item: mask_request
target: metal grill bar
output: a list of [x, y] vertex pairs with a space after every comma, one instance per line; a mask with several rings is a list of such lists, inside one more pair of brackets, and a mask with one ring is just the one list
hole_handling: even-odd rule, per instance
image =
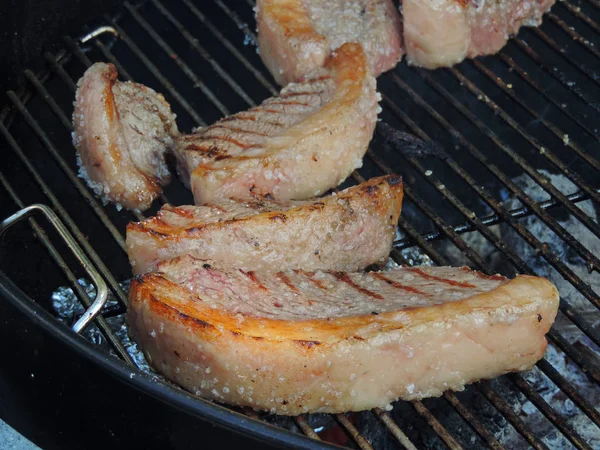
[[[21, 148], [13, 138], [5, 127], [3, 123], [0, 123], [0, 133], [4, 135], [10, 146], [26, 167], [38, 185], [50, 201], [60, 217], [77, 241], [83, 248], [90, 257], [119, 300], [123, 305], [127, 305], [127, 298], [117, 281], [85, 238], [70, 216], [46, 183], [25, 155]], [[9, 91], [8, 96], [29, 125], [44, 144], [47, 149], [53, 153], [56, 152], [48, 137], [18, 98], [14, 92]]]
[[219, 110], [224, 115], [230, 115], [229, 111], [215, 95], [196, 75], [186, 63], [182, 61], [177, 54], [136, 11], [128, 2], [125, 2], [125, 7], [136, 21], [152, 38], [160, 47], [177, 65], [193, 83], [193, 85], [199, 87], [203, 93]]
[[[451, 94], [430, 76], [427, 72], [420, 70], [419, 74], [443, 97], [475, 125], [484, 134], [488, 137], [521, 168], [547, 192], [557, 199], [580, 221], [597, 236], [600, 237], [600, 226], [594, 222], [581, 210], [568, 201], [565, 195], [552, 185], [548, 178], [540, 174], [528, 164], [526, 160], [505, 143], [485, 124]], [[581, 245], [565, 229], [543, 211], [538, 208], [536, 202], [510, 181], [508, 177], [499, 170], [494, 167], [494, 171], [490, 166], [490, 171], [499, 179], [523, 202], [529, 207], [538, 209], [536, 213], [554, 232], [570, 245], [574, 246]], [[448, 69], [459, 81], [465, 83], [470, 90], [481, 92], [477, 89], [455, 69]], [[476, 150], [474, 154], [481, 155], [477, 158], [482, 162], [488, 161], [482, 153]], [[547, 150], [542, 153], [547, 159], [551, 153]], [[488, 96], [484, 96], [485, 103], [492, 103]], [[528, 137], [529, 142], [535, 142], [532, 137]], [[586, 184], [579, 181], [582, 186], [588, 188]], [[492, 106], [492, 110], [498, 110]], [[587, 260], [585, 264], [591, 264]]]
[[570, 13], [574, 15], [579, 19], [585, 22], [597, 32], [600, 33], [600, 26], [589, 17], [581, 12], [580, 8], [574, 6], [569, 2], [560, 2], [561, 6], [566, 8]]
[[[44, 57], [51, 67], [54, 72], [58, 74], [61, 79], [65, 82], [74, 95], [76, 91], [76, 86], [64, 69], [59, 63], [58, 61], [64, 59], [58, 57], [60, 56], [53, 57], [49, 52], [44, 53]], [[70, 55], [68, 57], [70, 60]]]
[[[193, 38], [192, 36], [172, 14], [161, 4], [159, 0], [151, 0], [153, 4], [169, 21], [182, 35], [186, 40], [202, 57], [204, 59], [210, 63], [213, 68], [242, 99], [250, 106], [255, 106], [256, 104], [233, 79], [198, 42], [198, 40]], [[128, 2], [126, 4], [127, 8], [134, 14], [133, 9]]]
[[[464, 215], [474, 229], [478, 231], [511, 261], [520, 272], [525, 273], [533, 273], [530, 267], [525, 263], [495, 235], [454, 196], [446, 189], [440, 189], [441, 183], [432, 175], [425, 178], [431, 184]], [[558, 346], [571, 358], [591, 376], [594, 381], [599, 382], [598, 374], [593, 368], [589, 370], [589, 365], [584, 362], [584, 358], [564, 340], [560, 340]], [[440, 265], [448, 263], [435, 257], [436, 252], [420, 234], [415, 231], [412, 227], [407, 229], [407, 223], [400, 223], [402, 229], [408, 232], [410, 239], [414, 241], [430, 255], [434, 255], [433, 260]], [[423, 139], [429, 141], [430, 139], [411, 119], [384, 96], [383, 98], [387, 105], [413, 132]], [[391, 173], [391, 170], [384, 165], [381, 161], [373, 152], [369, 151], [367, 154], [384, 173]], [[408, 158], [409, 163], [423, 174], [426, 172], [417, 159], [413, 158]], [[551, 330], [550, 337], [556, 334]]]
[[487, 443], [489, 447], [495, 450], [502, 449], [504, 448], [497, 440], [479, 421], [472, 413], [469, 409], [468, 409], [459, 401], [454, 393], [448, 391], [444, 393], [444, 397], [459, 413]]
[[600, 413], [587, 402], [581, 395], [546, 359], [541, 359], [537, 365], [543, 372], [547, 376], [556, 384], [560, 386], [562, 391], [598, 426], [600, 427]]
[[206, 126], [206, 123], [200, 118], [192, 107], [166, 78], [162, 75], [158, 69], [129, 37], [122, 28], [118, 25], [116, 21], [107, 15], [106, 20], [117, 30], [121, 39], [126, 43], [128, 47], [134, 54], [144, 65], [159, 81], [165, 88], [177, 101], [193, 119], [195, 123], [201, 126]]
[[588, 40], [575, 31], [570, 27], [561, 19], [553, 13], [548, 13], [548, 17], [575, 41], [585, 48], [588, 51], [594, 55], [595, 57], [600, 58], [600, 53], [595, 47], [591, 46]]
[[212, 34], [235, 56], [237, 60], [241, 62], [246, 69], [273, 95], [277, 95], [278, 91], [271, 84], [262, 74], [262, 73], [253, 66], [209, 20], [188, 0], [182, 0], [183, 2], [200, 22], [209, 29]]
[[356, 428], [348, 419], [345, 415], [341, 414], [336, 414], [335, 416], [339, 423], [352, 438], [356, 443], [361, 450], [374, 450], [370, 443], [368, 441]]
[[453, 232], [452, 228], [435, 213], [432, 208], [427, 205], [420, 197], [416, 195], [408, 185], [404, 185], [404, 194], [414, 203], [418, 206], [418, 207], [429, 219], [433, 221], [437, 228], [458, 248], [474, 263], [479, 267], [484, 267], [485, 263], [482, 257], [473, 250], [458, 234]]
[[573, 60], [570, 55], [557, 44], [555, 40], [551, 38], [543, 31], [538, 28], [533, 28], [531, 31], [541, 39], [558, 54], [572, 66], [584, 75], [595, 84], [600, 85], [600, 83], [597, 78], [588, 68]]
[[[530, 135], [504, 110], [495, 102], [490, 98], [470, 80], [459, 71], [456, 67], [448, 70], [459, 82], [464, 84], [474, 95], [482, 97], [483, 103], [504, 120], [510, 127], [516, 131], [535, 148], [541, 154], [565, 175], [576, 185], [588, 194], [596, 202], [600, 202], [600, 196], [593, 188], [583, 181], [579, 175], [573, 171], [565, 164], [551, 151], [540, 144], [537, 139]], [[586, 158], [594, 161], [591, 165], [595, 167], [600, 167], [600, 163], [590, 156]], [[596, 231], [600, 233], [600, 228], [584, 214], [585, 218], [592, 223]], [[561, 142], [564, 142], [564, 132], [559, 138]], [[568, 205], [573, 204], [567, 200], [565, 200]], [[573, 208], [579, 210], [573, 205]]]
[[411, 441], [410, 441], [406, 435], [398, 426], [393, 420], [389, 414], [389, 413], [379, 408], [377, 408], [372, 411], [384, 424], [390, 432], [397, 440], [406, 450], [418, 450]]
[[[528, 217], [535, 213], [526, 207], [520, 207], [508, 211], [513, 218], [518, 219]], [[481, 223], [487, 227], [499, 224], [504, 221], [494, 213], [480, 219]], [[468, 222], [453, 227], [454, 232], [460, 234], [475, 231], [475, 227]], [[398, 240], [394, 241], [394, 247], [398, 249], [404, 249], [415, 245], [409, 238], [403, 238]], [[590, 199], [580, 191], [567, 196], [571, 202], [575, 204]], [[438, 231], [434, 231], [421, 236], [427, 241], [437, 240], [443, 238], [442, 233]], [[548, 200], [543, 202], [539, 203], [540, 207], [546, 210], [554, 209], [559, 206], [555, 200]]]
[[[557, 108], [588, 135], [597, 140], [600, 141], [600, 134], [587, 126], [583, 121], [576, 119], [569, 110], [564, 109], [560, 103], [552, 96], [547, 93], [547, 90], [542, 87], [509, 56], [501, 51], [497, 56], [512, 70], [519, 75], [519, 77], [532, 87], [547, 100]], [[576, 94], [580, 99], [584, 98], [582, 93], [567, 81], [564, 85], [572, 92], [576, 91], [579, 94]], [[595, 103], [592, 102], [588, 105], [600, 113], [600, 107], [595, 108]], [[564, 80], [564, 76], [559, 78]], [[584, 100], [589, 103], [589, 100]]]
[[595, 7], [599, 9], [600, 9], [600, 1], [598, 0], [585, 0], [589, 3]]
[[548, 447], [540, 440], [536, 436], [530, 429], [526, 428], [521, 420], [509, 405], [505, 402], [503, 398], [492, 389], [488, 381], [482, 381], [476, 385], [479, 390], [502, 414], [509, 422], [527, 441], [535, 450], [548, 450]]
[[320, 437], [318, 435], [308, 423], [304, 416], [296, 416], [295, 418], [294, 416], [294, 421], [301, 431], [306, 435], [316, 440], [320, 440]]
[[115, 65], [121, 78], [127, 81], [133, 81], [133, 78], [117, 58], [115, 58], [111, 51], [99, 40], [94, 40], [93, 42], [96, 47], [101, 51], [103, 55], [107, 60]]
[[590, 364], [590, 359], [575, 347], [572, 345], [558, 333], [552, 329], [551, 329], [547, 335], [551, 340], [555, 344], [586, 374], [591, 381], [599, 385], [600, 385], [600, 369], [597, 368]]
[[415, 400], [411, 402], [411, 403], [420, 416], [424, 418], [430, 427], [431, 427], [450, 450], [462, 450], [463, 448], [452, 436], [423, 404], [421, 401]]
[[[528, 56], [545, 71], [571, 92], [575, 94], [579, 99], [583, 101], [599, 113], [600, 111], [600, 106], [594, 102], [589, 100], [581, 90], [575, 86], [575, 83], [571, 80], [561, 71], [548, 65], [531, 47], [520, 39], [514, 39], [514, 43]], [[499, 55], [502, 57], [506, 54], [502, 50]]]
[[[499, 87], [503, 90], [504, 93], [510, 97], [512, 101], [520, 106], [535, 118], [535, 120], [540, 122], [560, 140], [564, 143], [564, 137], [566, 133], [561, 131], [556, 125], [546, 120], [545, 118], [538, 114], [531, 108], [505, 84], [503, 80], [497, 76], [481, 61], [476, 59], [471, 61], [479, 71], [484, 74]], [[600, 170], [600, 162], [585, 151], [571, 138], [565, 145], [570, 148], [581, 158], [597, 170]], [[541, 147], [537, 149], [541, 152]], [[489, 104], [486, 99], [486, 104]]]
[[73, 39], [69, 36], [64, 36], [63, 39], [67, 45], [72, 54], [74, 54], [78, 60], [82, 62], [82, 63], [86, 68], [91, 66], [92, 64], [91, 60], [85, 55], [77, 43], [75, 43]]

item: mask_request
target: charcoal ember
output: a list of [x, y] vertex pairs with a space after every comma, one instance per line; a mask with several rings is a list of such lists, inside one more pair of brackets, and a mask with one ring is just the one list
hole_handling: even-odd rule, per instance
[[420, 158], [429, 157], [445, 158], [447, 155], [443, 148], [438, 144], [432, 141], [425, 141], [413, 135], [396, 129], [384, 122], [377, 123], [377, 130], [383, 138], [383, 143], [393, 146], [407, 157], [416, 157]]

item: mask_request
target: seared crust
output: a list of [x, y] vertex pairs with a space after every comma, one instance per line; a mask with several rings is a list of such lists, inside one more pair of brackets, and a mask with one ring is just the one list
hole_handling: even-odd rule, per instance
[[359, 185], [321, 199], [283, 204], [268, 201], [246, 202], [229, 201], [207, 206], [164, 207], [156, 216], [127, 226], [127, 249], [134, 273], [139, 274], [155, 270], [158, 262], [186, 254], [202, 259], [213, 260], [224, 266], [232, 266], [249, 270], [285, 270], [289, 269], [354, 271], [384, 260], [389, 254], [402, 204], [403, 192], [401, 177], [390, 175], [373, 179]]
[[284, 133], [270, 138], [261, 149], [248, 150], [228, 158], [198, 165], [190, 178], [196, 204], [203, 204], [226, 198], [254, 198], [262, 196], [279, 200], [304, 199], [317, 196], [338, 185], [355, 169], [362, 165], [362, 158], [372, 137], [377, 118], [378, 109], [375, 80], [370, 74], [363, 51], [359, 44], [345, 44], [333, 54], [325, 66], [335, 81], [336, 88], [330, 101], [304, 120], [287, 129]]
[[439, 395], [447, 389], [460, 390], [466, 384], [482, 378], [491, 378], [507, 372], [528, 369], [542, 356], [546, 346], [545, 334], [553, 322], [558, 308], [558, 293], [552, 284], [541, 278], [520, 276], [512, 281], [488, 279], [494, 289], [452, 302], [440, 295], [441, 304], [354, 316], [289, 321], [230, 312], [226, 309], [210, 307], [210, 301], [169, 280], [166, 274], [156, 273], [137, 278], [131, 285], [129, 316], [130, 331], [154, 367], [172, 381], [205, 398], [287, 415], [309, 412], [345, 412], [385, 406], [399, 398], [408, 400]]

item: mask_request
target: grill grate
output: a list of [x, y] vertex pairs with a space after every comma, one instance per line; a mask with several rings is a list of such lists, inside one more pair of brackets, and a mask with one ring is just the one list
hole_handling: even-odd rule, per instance
[[[442, 145], [444, 152], [439, 158], [422, 158], [400, 152], [389, 141], [389, 127], [380, 124], [363, 168], [351, 176], [356, 183], [382, 173], [397, 172], [405, 176], [405, 204], [392, 257], [397, 263], [410, 264], [416, 255], [438, 264], [464, 263], [488, 273], [540, 273], [560, 278], [575, 294], [561, 298], [559, 320], [565, 327], [550, 330], [551, 347], [569, 363], [567, 372], [544, 358], [535, 366], [581, 413], [593, 431], [583, 434], [553, 400], [540, 393], [527, 375], [512, 374], [499, 381], [481, 381], [461, 394], [447, 392], [442, 398], [398, 404], [392, 412], [377, 410], [361, 414], [362, 425], [343, 414], [334, 417], [348, 438], [345, 444], [363, 449], [387, 440], [378, 435], [369, 442], [365, 421], [372, 417], [401, 446], [410, 450], [417, 445], [504, 448], [491, 418], [514, 431], [518, 444], [544, 449], [557, 444], [585, 449], [595, 446], [590, 437], [599, 430], [600, 416], [593, 401], [599, 399], [600, 370], [590, 357], [600, 344], [597, 326], [600, 298], [593, 285], [598, 282], [600, 261], [583, 237], [564, 225], [567, 216], [597, 245], [600, 227], [585, 203], [596, 208], [600, 198], [598, 181], [600, 133], [596, 127], [600, 103], [600, 51], [597, 0], [558, 2], [540, 29], [525, 30], [496, 56], [466, 62], [455, 68], [433, 72], [410, 68], [404, 64], [377, 80], [383, 97], [382, 122]], [[233, 9], [221, 0], [196, 5], [189, 0], [168, 3], [150, 0], [140, 5], [126, 4], [121, 16], [104, 18], [100, 27], [79, 41], [65, 36], [66, 51], [44, 55], [49, 68], [41, 74], [25, 71], [30, 90], [7, 93], [10, 104], [0, 115], [0, 129], [7, 151], [7, 165], [0, 170], [0, 183], [14, 204], [0, 200], [3, 215], [34, 202], [49, 203], [93, 263], [120, 304], [95, 321], [99, 329], [117, 355], [130, 364], [134, 362], [104, 319], [125, 312], [128, 297], [117, 281], [129, 275], [122, 231], [129, 220], [141, 220], [145, 216], [102, 206], [78, 177], [70, 138], [72, 102], [78, 78], [93, 61], [104, 60], [114, 63], [123, 79], [134, 79], [162, 91], [177, 113], [181, 130], [213, 122], [223, 115], [252, 106], [278, 91], [252, 47], [240, 45], [244, 40], [255, 43], [256, 37], [247, 24], [252, 23], [252, 1]], [[33, 231], [84, 305], [92, 302], [78, 283], [69, 260], [34, 219], [30, 220]], [[557, 441], [550, 441], [515, 408], [514, 398], [527, 399], [557, 432]], [[175, 181], [166, 191], [161, 202], [191, 203], [191, 194]], [[312, 417], [294, 417], [295, 429], [316, 440], [323, 436], [312, 429]], [[558, 254], [548, 236], [567, 247], [569, 256]], [[591, 387], [591, 395], [582, 394], [579, 373]], [[513, 236], [510, 244], [497, 230], [501, 225]], [[568, 191], [556, 180], [558, 175], [570, 180]], [[524, 247], [535, 250], [534, 258], [524, 258]], [[273, 420], [260, 414], [246, 413], [257, 420]], [[545, 232], [533, 231], [532, 222]], [[501, 266], [489, 259], [493, 253]], [[587, 272], [573, 268], [577, 265], [587, 268]]]

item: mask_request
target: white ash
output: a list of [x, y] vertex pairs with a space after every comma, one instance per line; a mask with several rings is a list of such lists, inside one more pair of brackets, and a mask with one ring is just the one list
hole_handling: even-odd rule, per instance
[[[104, 206], [112, 202], [108, 199], [108, 194], [110, 190], [108, 185], [105, 183], [101, 183], [91, 180], [83, 163], [79, 151], [76, 154], [76, 161], [78, 168], [78, 177], [84, 180], [88, 186], [96, 195], [101, 201]], [[117, 202], [113, 202], [117, 211], [121, 211], [122, 205]], [[73, 139], [75, 140], [75, 136]]]
[[401, 250], [401, 255], [410, 266], [430, 266], [434, 265], [434, 264], [430, 257], [420, 248], [415, 246]]
[[[52, 295], [52, 305], [58, 319], [70, 326], [83, 314], [84, 308], [73, 291], [70, 287], [59, 287]], [[110, 328], [121, 342], [131, 357], [138, 368], [148, 373], [161, 378], [159, 375], [152, 371], [143, 354], [138, 348], [136, 343], [129, 337], [125, 317], [125, 313], [117, 316], [107, 318], [106, 320]], [[106, 339], [95, 324], [85, 328], [82, 335], [87, 339], [117, 357], [116, 353], [112, 349]], [[93, 302], [96, 294], [93, 284], [87, 280], [79, 278], [78, 282], [84, 289]], [[118, 301], [110, 291], [105, 307], [114, 307], [118, 305]], [[125, 293], [128, 291], [131, 280], [127, 280], [119, 284]]]

